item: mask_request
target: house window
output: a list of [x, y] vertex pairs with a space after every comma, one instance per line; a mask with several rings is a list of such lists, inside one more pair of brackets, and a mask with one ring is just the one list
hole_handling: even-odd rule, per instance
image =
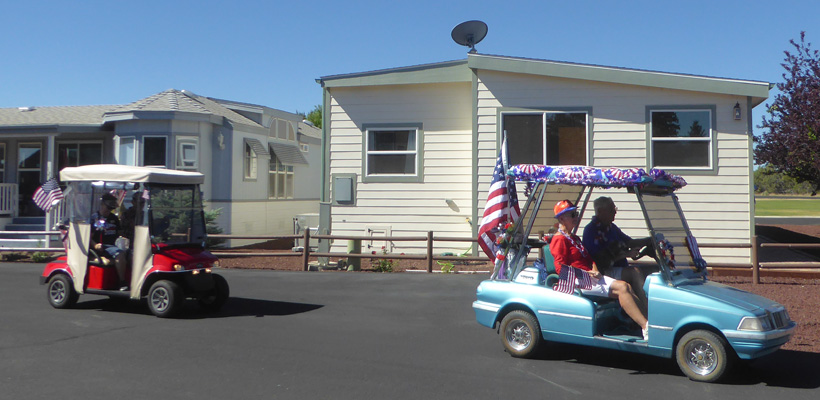
[[102, 164], [102, 154], [103, 148], [102, 143], [59, 143], [57, 147], [57, 161], [58, 171], [66, 167], [73, 167], [85, 165], [98, 164]]
[[650, 112], [651, 148], [651, 163], [652, 167], [697, 168], [711, 168], [712, 161], [712, 110], [654, 110]]
[[256, 179], [257, 175], [258, 155], [252, 147], [250, 143], [245, 142], [244, 147], [244, 177], [247, 179]]
[[117, 164], [134, 166], [136, 165], [137, 151], [137, 142], [134, 137], [117, 137]]
[[143, 142], [143, 166], [161, 166], [165, 167], [167, 158], [166, 155], [167, 147], [166, 145], [167, 137], [144, 137]]
[[367, 176], [381, 175], [390, 176], [414, 176], [418, 174], [417, 167], [417, 128], [371, 128], [366, 130], [367, 144], [365, 170]]
[[294, 197], [294, 170], [292, 165], [283, 165], [275, 154], [276, 153], [271, 153], [269, 168], [269, 198], [286, 199]]
[[6, 163], [6, 146], [4, 143], [0, 143], [0, 183], [5, 183], [5, 178], [4, 180], [5, 175]]
[[588, 114], [584, 112], [504, 112], [502, 116], [502, 131], [506, 132], [509, 164], [587, 165], [587, 124]]
[[309, 146], [308, 144], [300, 143], [299, 145], [300, 151], [305, 152], [303, 153], [308, 153], [309, 151]]
[[198, 139], [195, 137], [177, 137], [176, 169], [180, 170], [197, 171], [198, 167]]

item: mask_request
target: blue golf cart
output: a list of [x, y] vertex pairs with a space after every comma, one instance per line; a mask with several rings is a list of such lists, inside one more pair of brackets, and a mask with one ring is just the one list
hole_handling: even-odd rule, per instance
[[[599, 347], [675, 359], [685, 375], [696, 381], [712, 382], [718, 380], [736, 359], [754, 359], [776, 351], [790, 339], [796, 325], [790, 318], [785, 307], [772, 300], [708, 280], [706, 264], [691, 233], [675, 192], [687, 184], [681, 177], [656, 169], [646, 172], [642, 169], [601, 169], [589, 167], [554, 167], [542, 165], [517, 165], [508, 169], [507, 176], [527, 185], [527, 198], [518, 221], [500, 232], [503, 245], [490, 278], [479, 284], [473, 306], [478, 324], [498, 329], [505, 349], [514, 357], [532, 358], [545, 341]], [[593, 194], [614, 197], [629, 231], [644, 233], [648, 239], [640, 255], [645, 257], [630, 263], [658, 271], [648, 275], [643, 288], [648, 300], [649, 339], [645, 340], [614, 299], [582, 295], [578, 290], [568, 295], [553, 289], [558, 281], [546, 236], [554, 223], [552, 205], [566, 198], [577, 204], [582, 217]]]

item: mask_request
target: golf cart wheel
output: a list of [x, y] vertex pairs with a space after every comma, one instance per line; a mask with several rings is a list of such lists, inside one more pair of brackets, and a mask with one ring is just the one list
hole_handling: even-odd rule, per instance
[[174, 282], [166, 280], [159, 280], [153, 284], [149, 290], [147, 299], [149, 308], [152, 314], [160, 318], [170, 317], [176, 314], [181, 306], [184, 299], [182, 291], [178, 285]]
[[227, 281], [220, 275], [214, 274], [213, 276], [214, 284], [214, 288], [210, 291], [199, 298], [198, 301], [202, 308], [208, 311], [218, 311], [225, 303], [229, 297], [230, 291]]
[[678, 343], [676, 350], [676, 357], [678, 365], [682, 372], [692, 380], [703, 382], [713, 382], [719, 379], [727, 369], [730, 363], [730, 358], [727, 352], [727, 343], [719, 336], [709, 331], [703, 330], [695, 330], [684, 335]]
[[47, 294], [49, 302], [54, 308], [61, 309], [70, 308], [77, 302], [79, 295], [74, 289], [73, 284], [67, 275], [61, 273], [52, 277], [49, 281], [47, 287]]
[[542, 341], [540, 329], [538, 322], [532, 314], [525, 311], [517, 310], [509, 313], [505, 316], [501, 323], [502, 342], [507, 352], [515, 357], [522, 358], [530, 358], [534, 356]]

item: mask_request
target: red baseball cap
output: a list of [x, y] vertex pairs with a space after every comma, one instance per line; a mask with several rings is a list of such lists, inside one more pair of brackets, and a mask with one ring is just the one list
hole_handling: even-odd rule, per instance
[[574, 206], [571, 201], [567, 200], [563, 200], [554, 205], [554, 210], [555, 218], [557, 218], [565, 213], [574, 211], [578, 208]]

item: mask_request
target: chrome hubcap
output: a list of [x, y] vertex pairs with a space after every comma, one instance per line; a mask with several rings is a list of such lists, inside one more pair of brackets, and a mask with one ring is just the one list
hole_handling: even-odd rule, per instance
[[507, 328], [505, 334], [507, 342], [517, 351], [520, 351], [528, 347], [532, 341], [532, 333], [527, 324], [520, 320], [516, 320], [507, 325]]
[[700, 375], [707, 375], [716, 369], [718, 362], [717, 355], [715, 351], [709, 343], [703, 340], [694, 340], [686, 344], [685, 348], [686, 362], [689, 368], [696, 373]]

